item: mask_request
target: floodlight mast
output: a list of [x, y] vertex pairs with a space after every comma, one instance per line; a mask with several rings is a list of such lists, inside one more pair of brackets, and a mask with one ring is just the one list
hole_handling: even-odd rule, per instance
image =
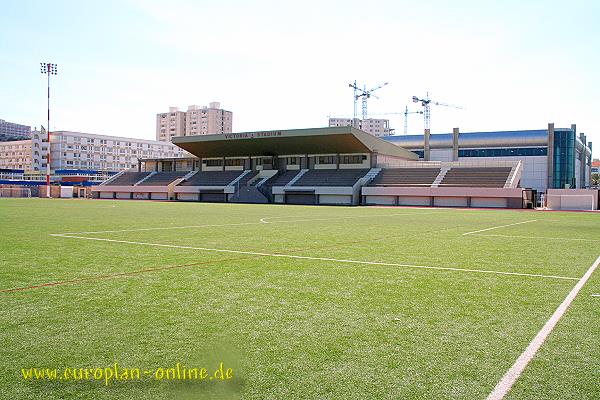
[[40, 63], [40, 72], [47, 75], [47, 147], [46, 166], [47, 164], [46, 173], [46, 194], [49, 199], [51, 196], [50, 184], [51, 164], [51, 140], [50, 117], [50, 75], [57, 75], [57, 64], [51, 63]]

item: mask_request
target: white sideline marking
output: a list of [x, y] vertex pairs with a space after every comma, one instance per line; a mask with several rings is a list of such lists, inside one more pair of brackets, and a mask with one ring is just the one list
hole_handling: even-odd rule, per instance
[[267, 217], [262, 218], [257, 222], [246, 222], [242, 223], [220, 224], [193, 225], [185, 226], [162, 227], [142, 228], [138, 228], [115, 230], [92, 231], [80, 232], [71, 232], [52, 234], [56, 236], [65, 235], [97, 234], [102, 233], [136, 232], [141, 231], [166, 230], [175, 229], [188, 229], [210, 227], [242, 226], [245, 225], [257, 225], [269, 223], [285, 223], [306, 222], [324, 220], [337, 220], [342, 219], [380, 217], [401, 216], [412, 215], [419, 216], [427, 214], [432, 214], [438, 212], [433, 212], [429, 213], [402, 213], [379, 215], [365, 215], [355, 216], [320, 218], [301, 219], [284, 221], [276, 221], [268, 222], [267, 219], [278, 218], [293, 218], [293, 216]]
[[316, 257], [296, 255], [235, 250], [174, 245], [154, 243], [119, 240], [103, 238], [99, 238], [80, 236], [76, 236], [65, 234], [52, 234], [49, 236], [109, 242], [150, 246], [172, 248], [196, 250], [229, 253], [253, 255], [265, 257], [274, 257], [332, 262], [368, 265], [375, 265], [437, 270], [455, 271], [481, 273], [503, 275], [520, 276], [546, 278], [569, 280], [577, 280], [580, 278], [560, 276], [522, 273], [501, 271], [471, 269], [448, 267], [428, 266], [408, 264], [379, 262], [355, 260], [339, 259], [323, 257]]
[[600, 255], [579, 281], [555, 311], [550, 318], [511, 367], [505, 374], [487, 398], [487, 400], [500, 400], [504, 398], [519, 377], [525, 369], [556, 325], [567, 310], [572, 302], [600, 263]]
[[590, 296], [595, 297], [600, 297], [600, 294], [593, 294]]
[[473, 236], [490, 237], [498, 237], [513, 238], [536, 239], [559, 240], [564, 241], [562, 240], [569, 241], [590, 241], [595, 242], [600, 241], [600, 239], [577, 238], [561, 237], [557, 237], [535, 236], [529, 236], [511, 235], [489, 234], [472, 234]]
[[463, 237], [465, 235], [469, 235], [481, 232], [498, 229], [500, 228], [512, 226], [529, 223], [538, 221], [536, 220], [527, 220], [529, 221], [524, 221], [515, 223], [497, 226], [478, 230], [465, 233], [463, 233]]

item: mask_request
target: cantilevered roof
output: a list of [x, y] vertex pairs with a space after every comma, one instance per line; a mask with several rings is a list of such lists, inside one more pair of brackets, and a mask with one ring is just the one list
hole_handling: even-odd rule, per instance
[[373, 152], [411, 160], [418, 160], [418, 156], [412, 152], [352, 127], [327, 127], [323, 128], [263, 131], [177, 137], [172, 138], [173, 143], [192, 154], [201, 158], [219, 157], [268, 156], [279, 155], [312, 154], [361, 153], [369, 153]]

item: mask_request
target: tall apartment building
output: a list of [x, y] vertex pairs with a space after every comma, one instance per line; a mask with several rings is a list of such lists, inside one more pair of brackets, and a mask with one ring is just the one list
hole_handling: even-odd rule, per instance
[[12, 141], [0, 142], [0, 169], [22, 169], [20, 170], [30, 169], [32, 164], [32, 140], [19, 140], [17, 141]]
[[31, 137], [31, 127], [26, 125], [19, 124], [10, 122], [0, 119], [0, 141], [12, 141], [28, 139]]
[[196, 105], [189, 105], [187, 111], [181, 111], [176, 107], [170, 107], [169, 112], [157, 114], [156, 119], [156, 137], [157, 141], [165, 142], [166, 141], [170, 142], [173, 137], [211, 134], [232, 133], [232, 112], [221, 109], [219, 102], [212, 102], [207, 106], [200, 107]]
[[[189, 154], [173, 144], [149, 140], [66, 131], [53, 131], [51, 137], [51, 170], [68, 169], [75, 169], [105, 171], [118, 171], [137, 167], [139, 159], [146, 158], [173, 158], [189, 156]], [[32, 134], [32, 138], [28, 140], [0, 143], [0, 168], [15, 169], [22, 169], [28, 171], [45, 171], [46, 167], [47, 141], [45, 131], [40, 132], [36, 130]]]
[[356, 118], [357, 119], [349, 118], [329, 118], [329, 127], [344, 126], [351, 126], [378, 137], [393, 135], [395, 129], [389, 128], [389, 120], [385, 119], [377, 119], [369, 118], [364, 120]]

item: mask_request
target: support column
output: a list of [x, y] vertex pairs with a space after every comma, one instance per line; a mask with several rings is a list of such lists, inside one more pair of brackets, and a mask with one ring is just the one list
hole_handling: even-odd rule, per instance
[[376, 168], [378, 164], [378, 157], [376, 152], [372, 152], [371, 154], [370, 152], [370, 164], [371, 168]]
[[452, 160], [454, 161], [458, 161], [459, 155], [459, 128], [453, 128], [453, 155]]
[[547, 189], [554, 188], [553, 184], [554, 170], [554, 123], [548, 123], [548, 130], [547, 153]]
[[588, 159], [588, 163], [587, 165], [589, 180], [589, 185], [593, 184], [592, 183], [591, 179], [592, 175], [592, 160], [593, 162], [592, 153], [592, 142], [588, 142], [588, 147], [590, 150], [590, 155]]
[[580, 159], [580, 182], [578, 183], [578, 187], [583, 189], [586, 185], [586, 163], [587, 159], [586, 150], [586, 137], [584, 133], [580, 133], [580, 139], [583, 145], [582, 150], [580, 154], [579, 161]]
[[429, 161], [430, 159], [430, 129], [425, 129], [424, 132], [424, 161]]
[[575, 181], [573, 185], [573, 183], [572, 179], [569, 183], [571, 188], [575, 189], [579, 187], [581, 188], [580, 183], [577, 179], [577, 170], [576, 166], [577, 154], [577, 133], [576, 124], [571, 124], [571, 129], [573, 133], [574, 138], [573, 159], [572, 158], [573, 173]]

